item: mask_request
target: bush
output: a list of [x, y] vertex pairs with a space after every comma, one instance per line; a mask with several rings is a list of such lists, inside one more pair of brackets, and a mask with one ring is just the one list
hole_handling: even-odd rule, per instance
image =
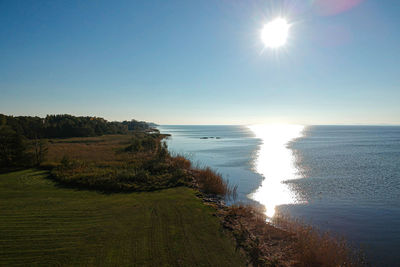
[[19, 167], [24, 167], [32, 165], [33, 159], [32, 155], [28, 153], [28, 145], [24, 137], [16, 132], [8, 126], [0, 126], [0, 169], [7, 169]]
[[159, 146], [159, 135], [155, 135], [145, 134], [141, 133], [143, 134], [137, 134], [132, 138], [131, 143], [128, 147], [125, 148], [125, 152], [137, 153], [138, 152], [152, 152], [156, 151]]
[[208, 194], [212, 194], [224, 196], [228, 193], [228, 183], [224, 181], [221, 175], [220, 174], [213, 171], [208, 167], [204, 169], [200, 169], [196, 171], [195, 178], [201, 190]]
[[179, 155], [172, 158], [171, 159], [172, 165], [176, 168], [182, 169], [186, 169], [186, 170], [190, 169], [192, 165], [190, 161], [183, 156], [182, 156]]
[[299, 266], [307, 267], [310, 266], [324, 266], [328, 267], [345, 266], [365, 266], [366, 264], [364, 256], [360, 251], [353, 248], [348, 244], [344, 238], [340, 238], [333, 235], [328, 232], [322, 232], [297, 220], [293, 220], [289, 218], [281, 217], [277, 216], [274, 220], [274, 223], [278, 226], [293, 234], [296, 238], [295, 247], [297, 252], [296, 257]]
[[140, 140], [136, 138], [133, 138], [130, 145], [129, 146], [125, 148], [125, 152], [129, 152], [133, 153], [138, 152], [142, 150], [142, 146]]
[[266, 215], [261, 209], [256, 206], [250, 205], [234, 205], [229, 207], [223, 217], [223, 222], [224, 226], [232, 231], [239, 247], [243, 248], [249, 256], [249, 260], [253, 266], [299, 266], [303, 267], [324, 266], [328, 267], [347, 266], [365, 266], [365, 260], [362, 254], [358, 251], [350, 247], [343, 238], [338, 238], [328, 233], [323, 233], [298, 221], [282, 217], [274, 217], [273, 224], [266, 222]]
[[43, 163], [39, 166], [42, 168], [47, 170], [51, 170], [55, 168], [60, 166], [60, 163], [56, 162], [47, 161]]
[[52, 175], [54, 179], [63, 184], [77, 186], [83, 188], [94, 189], [104, 191], [149, 191], [179, 186], [186, 184], [188, 180], [188, 175], [186, 171], [182, 169], [172, 167], [171, 164], [152, 159], [148, 160], [143, 159], [144, 163], [135, 165], [115, 166], [100, 166], [97, 164], [88, 164], [84, 162], [75, 160], [71, 160], [67, 157], [64, 157], [59, 165], [52, 170]]

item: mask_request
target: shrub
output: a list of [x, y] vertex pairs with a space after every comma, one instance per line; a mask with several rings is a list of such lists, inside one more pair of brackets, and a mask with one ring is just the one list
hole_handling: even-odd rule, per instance
[[294, 234], [296, 238], [295, 247], [297, 251], [296, 258], [298, 262], [298, 266], [308, 267], [309, 266], [324, 266], [328, 267], [345, 266], [365, 266], [366, 264], [364, 256], [362, 252], [351, 247], [344, 238], [340, 238], [331, 234], [328, 232], [322, 232], [297, 220], [278, 216], [274, 219], [274, 223], [278, 226], [281, 227], [287, 231]]
[[317, 230], [300, 222], [289, 218], [279, 217], [274, 218], [272, 224], [267, 222], [264, 212], [256, 206], [250, 205], [233, 205], [228, 208], [224, 216], [223, 222], [225, 227], [232, 230], [238, 245], [246, 251], [253, 266], [294, 266], [308, 267], [319, 266], [333, 267], [342, 266], [365, 266], [365, 260], [360, 251], [352, 249], [343, 238], [338, 238], [328, 233], [324, 233]]
[[124, 152], [129, 152], [133, 153], [138, 152], [152, 152], [156, 151], [159, 145], [159, 135], [153, 135], [147, 134], [141, 133], [143, 134], [135, 134], [133, 137], [129, 146], [125, 148]]
[[60, 163], [56, 162], [48, 161], [46, 161], [40, 165], [40, 167], [47, 170], [51, 170], [55, 168], [60, 166]]
[[130, 152], [132, 153], [141, 151], [142, 149], [141, 141], [139, 139], [133, 138], [130, 145], [129, 146], [125, 148], [125, 152]]
[[27, 152], [28, 147], [27, 143], [24, 137], [16, 132], [9, 126], [0, 126], [0, 169], [4, 169], [18, 167], [30, 166], [32, 163], [32, 156]]
[[222, 178], [221, 174], [217, 173], [213, 171], [208, 167], [204, 169], [200, 169], [196, 171], [195, 178], [201, 190], [208, 194], [212, 194], [224, 196], [228, 193], [228, 185], [226, 181]]
[[166, 142], [162, 142], [161, 147], [160, 145], [157, 152], [158, 154], [158, 159], [161, 160], [165, 160], [169, 155], [168, 148]]
[[182, 169], [170, 167], [172, 165], [156, 160], [147, 160], [143, 159], [144, 163], [140, 165], [137, 164], [133, 165], [128, 164], [124, 165], [107, 165], [101, 166], [94, 163], [86, 163], [82, 161], [72, 160], [65, 156], [59, 165], [52, 170], [52, 177], [59, 182], [63, 184], [77, 186], [83, 188], [94, 189], [104, 191], [149, 191], [184, 185], [189, 180], [187, 172]]
[[38, 166], [40, 166], [45, 159], [45, 157], [48, 151], [47, 141], [43, 139], [34, 139], [32, 142], [33, 152], [35, 165]]
[[171, 163], [175, 168], [186, 169], [186, 170], [190, 169], [192, 165], [190, 161], [183, 156], [179, 155], [172, 158], [171, 159]]

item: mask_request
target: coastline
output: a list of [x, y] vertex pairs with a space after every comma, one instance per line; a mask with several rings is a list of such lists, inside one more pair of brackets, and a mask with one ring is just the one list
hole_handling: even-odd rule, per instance
[[228, 206], [221, 197], [214, 195], [201, 193], [200, 189], [196, 195], [200, 198], [205, 205], [213, 207], [216, 211], [215, 214], [219, 219], [222, 226], [226, 230], [233, 236], [236, 244], [236, 248], [242, 252], [246, 257], [248, 262], [248, 266], [268, 266], [272, 265], [279, 266], [295, 266], [297, 262], [295, 252], [295, 243], [293, 237], [294, 235], [286, 231], [266, 222], [265, 217], [261, 211], [257, 210], [254, 206], [246, 205], [236, 205]]
[[[198, 194], [205, 204], [213, 206], [216, 210], [216, 214], [220, 219], [222, 225], [235, 236], [235, 240], [239, 248], [245, 251], [250, 261], [253, 260], [253, 265], [261, 264], [266, 262], [286, 266], [301, 265], [301, 261], [314, 264], [313, 260], [323, 262], [327, 259], [320, 258], [316, 253], [334, 255], [335, 260], [330, 259], [329, 261], [339, 263], [349, 261], [354, 262], [349, 266], [362, 266], [365, 260], [363, 256], [359, 256], [358, 250], [354, 250], [347, 245], [345, 241], [339, 240], [320, 231], [293, 219], [280, 217], [267, 220], [266, 215], [272, 215], [256, 206], [239, 204], [227, 205], [220, 197], [207, 194]], [[266, 150], [271, 157], [275, 156], [276, 165], [283, 167], [291, 167], [286, 173], [294, 174], [292, 163], [288, 162], [283, 163], [274, 155], [274, 151], [283, 156], [286, 156], [292, 153], [286, 144], [302, 136], [300, 133], [304, 128], [300, 128], [284, 137], [280, 137], [279, 148], [271, 151], [267, 151], [268, 142], [266, 145], [265, 140], [272, 133], [267, 133], [263, 137], [264, 142], [258, 144], [258, 153], [266, 155]], [[193, 141], [197, 147], [204, 142], [208, 143], [221, 141], [213, 139], [202, 139], [205, 133], [190, 132], [191, 139], [179, 139], [188, 143]], [[309, 248], [305, 248], [303, 243], [307, 239], [314, 244]], [[330, 243], [329, 247], [322, 252], [320, 246], [324, 243]], [[308, 254], [308, 259], [301, 259], [301, 254]], [[264, 180], [263, 185], [266, 189], [269, 181]], [[274, 175], [280, 179], [276, 183], [282, 181], [278, 173]], [[262, 171], [260, 163], [257, 171]], [[254, 253], [259, 256], [254, 259]], [[260, 129], [265, 133], [267, 129]], [[221, 139], [225, 141], [228, 139], [223, 137]]]
[[[278, 227], [276, 223], [267, 222], [265, 212], [253, 206], [240, 204], [226, 205], [224, 201], [237, 196], [237, 187], [229, 184], [221, 174], [206, 166], [195, 166], [185, 157], [171, 153], [163, 141], [166, 136], [157, 132], [138, 131], [123, 135], [104, 135], [89, 137], [45, 139], [47, 159], [37, 166], [51, 170], [46, 176], [38, 177], [39, 186], [31, 189], [38, 194], [34, 199], [34, 205], [40, 205], [42, 185], [52, 192], [63, 189], [66, 194], [86, 194], [94, 198], [104, 197], [104, 204], [112, 200], [107, 197], [123, 198], [132, 205], [128, 199], [140, 199], [138, 204], [147, 199], [151, 200], [146, 209], [147, 217], [143, 218], [137, 213], [129, 214], [135, 221], [135, 228], [141, 232], [149, 223], [155, 231], [162, 225], [166, 226], [163, 239], [154, 238], [153, 232], [149, 233], [151, 240], [159, 240], [163, 246], [186, 246], [185, 236], [192, 235], [191, 243], [193, 247], [187, 247], [187, 253], [208, 251], [205, 255], [215, 255], [215, 251], [204, 250], [204, 245], [211, 242], [215, 245], [219, 242], [224, 245], [224, 254], [215, 257], [215, 263], [222, 259], [226, 263], [230, 255], [243, 259], [241, 255], [245, 255], [248, 266], [331, 266], [339, 266], [352, 261], [350, 251], [345, 244], [320, 234], [312, 229], [288, 220], [279, 221], [290, 227]], [[23, 191], [25, 179], [13, 179], [20, 173], [11, 173], [3, 175], [4, 181]], [[210, 227], [187, 225], [183, 221], [196, 220], [196, 216], [200, 216], [204, 223]], [[181, 258], [179, 249], [174, 252], [172, 257], [164, 260], [170, 262]], [[179, 198], [185, 196], [190, 201], [182, 210]], [[164, 252], [144, 244], [144, 249], [150, 250], [157, 255]], [[165, 199], [162, 210], [155, 199], [157, 195]], [[49, 211], [49, 215], [60, 208], [60, 202], [53, 202], [54, 209]], [[173, 237], [178, 232], [184, 239], [177, 240]], [[28, 257], [32, 256], [28, 249], [21, 249]], [[33, 229], [38, 222], [36, 217], [32, 217]], [[89, 204], [84, 202], [77, 205], [84, 209]], [[27, 239], [31, 238], [31, 232], [23, 233]], [[181, 190], [187, 192], [180, 196], [175, 195]], [[44, 178], [51, 180], [51, 183], [42, 183]], [[131, 255], [133, 262], [138, 259], [135, 255]], [[121, 227], [131, 229], [129, 223]], [[133, 231], [131, 237], [139, 238]], [[110, 205], [111, 211], [118, 206]], [[15, 233], [22, 234], [18, 227]], [[77, 247], [81, 246], [79, 242], [73, 244]], [[25, 244], [16, 242], [17, 247]], [[19, 212], [18, 207], [11, 212]], [[141, 237], [144, 243], [147, 237]], [[128, 245], [135, 247], [135, 242]], [[12, 191], [10, 195], [16, 199]], [[98, 222], [106, 223], [106, 219]], [[165, 212], [172, 209], [175, 212]], [[215, 236], [216, 231], [221, 235]], [[58, 231], [65, 232], [65, 228]]]
[[218, 217], [223, 228], [233, 237], [236, 244], [236, 249], [246, 256], [248, 266], [302, 266], [306, 267], [313, 266], [350, 266], [359, 267], [368, 265], [367, 261], [363, 252], [350, 246], [346, 240], [333, 236], [329, 233], [321, 231], [303, 223], [286, 217], [276, 217], [271, 221], [267, 219], [265, 211], [253, 205], [236, 204], [227, 206], [222, 197], [214, 194], [204, 194], [194, 182], [194, 186], [197, 192], [196, 196], [202, 200], [204, 205], [210, 206], [215, 209], [215, 216]]

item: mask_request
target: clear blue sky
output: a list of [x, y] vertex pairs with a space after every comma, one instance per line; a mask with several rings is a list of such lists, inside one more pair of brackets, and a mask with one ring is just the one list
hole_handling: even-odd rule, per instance
[[[285, 122], [307, 124], [400, 124], [400, 0], [309, 0], [287, 1], [235, 1], [231, 0], [171, 1], [38, 1], [0, 0], [0, 113], [16, 115], [40, 115], [64, 113], [79, 115], [95, 115], [111, 120], [138, 119], [164, 124], [242, 124], [276, 122]], [[285, 17], [291, 24], [289, 39], [285, 47], [274, 51], [264, 48], [260, 38], [260, 31], [265, 23], [279, 15]]]

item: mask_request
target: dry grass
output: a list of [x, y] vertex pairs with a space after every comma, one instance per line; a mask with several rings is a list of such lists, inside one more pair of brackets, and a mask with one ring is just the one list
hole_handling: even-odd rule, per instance
[[190, 160], [186, 159], [184, 156], [178, 155], [171, 158], [171, 163], [174, 167], [183, 169], [187, 170], [191, 169], [192, 165]]
[[208, 167], [204, 169], [197, 169], [195, 173], [195, 178], [199, 186], [202, 191], [208, 194], [212, 194], [224, 196], [227, 195], [228, 191], [229, 191], [228, 184], [222, 177], [219, 173], [215, 172]]
[[365, 266], [365, 259], [359, 251], [352, 249], [343, 238], [338, 238], [328, 233], [323, 233], [298, 221], [287, 218], [279, 217], [275, 219], [271, 224], [267, 222], [263, 210], [257, 207], [250, 205], [234, 205], [225, 210], [223, 216], [223, 223], [226, 228], [232, 230], [236, 239], [238, 246], [246, 251], [252, 266], [295, 266], [304, 267], [323, 266], [327, 267], [350, 266]]
[[296, 238], [295, 249], [296, 247], [296, 259], [298, 262], [298, 266], [310, 267], [315, 266], [324, 266], [328, 267], [345, 266], [362, 266], [366, 265], [365, 259], [363, 255], [360, 251], [353, 248], [347, 243], [345, 239], [335, 236], [328, 232], [322, 232], [297, 220], [277, 216], [274, 220], [274, 224], [275, 224], [289, 232], [294, 234]]
[[71, 159], [77, 160], [81, 160], [89, 162], [107, 162], [119, 160], [125, 155], [116, 153], [118, 150], [123, 148], [128, 145], [133, 136], [130, 135], [105, 135], [105, 136], [81, 138], [55, 139], [50, 139], [48, 143], [48, 153], [46, 159], [47, 162], [60, 162], [63, 157], [66, 156]]
[[41, 165], [51, 170], [52, 178], [65, 185], [104, 191], [150, 191], [185, 185], [192, 181], [188, 171], [192, 164], [182, 156], [172, 157], [161, 141], [164, 136], [142, 133], [137, 133], [130, 135], [115, 135], [86, 138], [55, 139], [50, 142], [50, 149], [49, 161]]

